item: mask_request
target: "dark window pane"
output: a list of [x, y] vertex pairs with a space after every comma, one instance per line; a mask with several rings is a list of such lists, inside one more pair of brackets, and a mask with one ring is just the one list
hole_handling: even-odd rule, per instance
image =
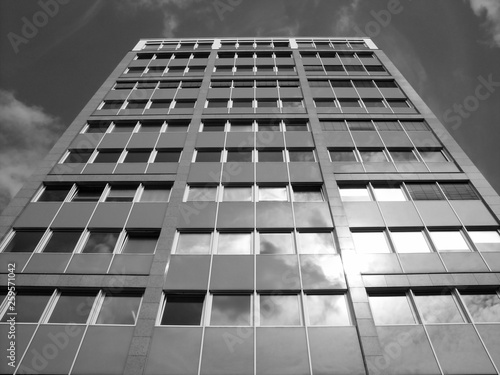
[[288, 131], [308, 131], [308, 125], [307, 120], [302, 121], [298, 120], [298, 121], [285, 120], [285, 124], [287, 132]]
[[96, 157], [94, 161], [94, 163], [116, 163], [121, 155], [121, 151], [109, 151], [111, 152], [104, 151], [100, 151]]
[[375, 81], [376, 85], [380, 88], [396, 88], [398, 87], [395, 81], [386, 80], [383, 80], [379, 81]]
[[289, 158], [291, 162], [315, 162], [314, 153], [312, 150], [307, 150], [309, 151], [289, 151]]
[[106, 295], [95, 324], [115, 324], [134, 325], [136, 321], [139, 305], [142, 298], [138, 296], [116, 295]]
[[198, 162], [220, 162], [220, 158], [221, 152], [219, 151], [198, 151], [196, 157], [195, 161]]
[[293, 186], [293, 196], [295, 202], [320, 202], [324, 201], [323, 196], [321, 191], [321, 187], [299, 187]]
[[128, 236], [122, 252], [124, 253], [145, 254], [150, 254], [154, 253], [159, 237], [157, 233], [128, 233]]
[[233, 100], [233, 104], [232, 107], [235, 108], [252, 108], [253, 104], [253, 100]]
[[333, 99], [314, 99], [315, 105], [316, 107], [321, 108], [335, 108], [336, 106], [335, 100]]
[[163, 121], [159, 120], [161, 121], [145, 121], [141, 122], [141, 127], [140, 125], [139, 131], [140, 133], [147, 132], [154, 132], [159, 133], [161, 130], [163, 123]]
[[350, 151], [330, 151], [330, 155], [332, 163], [333, 162], [338, 162], [351, 161], [355, 162], [357, 161], [353, 150]]
[[300, 87], [300, 85], [299, 81], [291, 80], [279, 80], [278, 83], [281, 88], [286, 87]]
[[196, 101], [197, 100], [176, 100], [175, 108], [181, 108], [185, 109], [194, 108]]
[[44, 190], [40, 196], [37, 200], [39, 202], [63, 202], [66, 197], [68, 193], [71, 188], [71, 186], [46, 186]]
[[347, 131], [347, 126], [345, 122], [346, 121], [321, 121], [320, 119], [320, 123], [322, 130], [327, 131]]
[[17, 293], [15, 297], [15, 309], [16, 315], [8, 315], [7, 313], [2, 317], [1, 322], [6, 322], [9, 318], [14, 317], [17, 323], [36, 323], [39, 321], [42, 314], [50, 298], [51, 294], [44, 292], [38, 292], [35, 294], [31, 294]]
[[87, 320], [95, 299], [96, 295], [95, 293], [91, 294], [75, 294], [63, 292], [59, 298], [53, 311], [49, 319], [49, 323], [66, 323], [85, 324]]
[[136, 82], [117, 82], [114, 87], [115, 90], [129, 89], [133, 89], [135, 85]]
[[430, 129], [426, 123], [427, 122], [421, 121], [401, 121], [403, 128], [408, 131], [426, 131], [430, 130]]
[[148, 162], [149, 157], [151, 153], [150, 151], [128, 151], [128, 152], [124, 160], [124, 163], [137, 163], [139, 162], [144, 163]]
[[230, 162], [252, 162], [252, 151], [240, 150], [229, 150], [227, 154], [227, 161]]
[[180, 154], [181, 156], [181, 151], [158, 151], [156, 156], [154, 162], [175, 162], [175, 163], [179, 162]]
[[258, 154], [259, 162], [282, 162], [283, 160], [283, 155], [282, 151], [259, 151]]
[[343, 72], [345, 71], [342, 65], [325, 65], [324, 67], [327, 72]]
[[352, 88], [352, 84], [350, 80], [330, 80], [331, 85], [335, 88]]
[[85, 245], [81, 253], [113, 253], [114, 249], [120, 233], [118, 232], [91, 232]]
[[101, 110], [120, 109], [123, 103], [123, 101], [105, 101], [102, 107], [101, 106]]
[[259, 233], [260, 245], [259, 254], [294, 254], [293, 246], [292, 237], [291, 233]]
[[82, 231], [56, 231], [52, 233], [49, 241], [46, 245], [43, 250], [44, 253], [72, 253], [81, 235]]
[[277, 100], [273, 99], [258, 99], [258, 107], [263, 108], [263, 107], [268, 108], [277, 108]]
[[390, 153], [394, 161], [405, 162], [418, 162], [418, 161], [413, 151], [409, 150], [405, 151], [390, 151]]
[[13, 237], [5, 248], [4, 252], [33, 252], [42, 237], [44, 233], [43, 231], [16, 231]]
[[139, 81], [137, 85], [137, 89], [154, 89], [158, 83], [157, 81]]
[[282, 104], [283, 108], [303, 108], [303, 104], [301, 99], [288, 99], [284, 98], [286, 99], [281, 99]]
[[150, 105], [149, 109], [168, 109], [170, 106], [172, 101], [170, 100], [153, 100]]
[[143, 202], [167, 202], [169, 198], [170, 192], [170, 187], [145, 187], [141, 196], [140, 201]]
[[382, 66], [366, 66], [366, 70], [371, 73], [375, 73], [384, 72], [386, 71], [384, 67]]
[[310, 87], [326, 87], [330, 88], [330, 84], [328, 80], [310, 80], [309, 83]]
[[148, 101], [146, 100], [132, 100], [130, 101], [129, 101], [126, 107], [128, 109], [144, 109]]
[[419, 150], [419, 152], [423, 160], [430, 163], [435, 162], [448, 162], [442, 151], [423, 151]]
[[178, 122], [170, 121], [168, 124], [166, 131], [167, 132], [187, 132], [187, 131], [189, 127], [189, 121]]
[[414, 200], [443, 200], [444, 196], [443, 195], [436, 184], [434, 183], [421, 184], [415, 183], [407, 183], [406, 186], [407, 187], [411, 197]]
[[165, 307], [160, 325], [200, 325], [203, 307], [204, 297], [203, 295], [192, 295], [178, 296], [170, 295], [166, 297]]
[[371, 121], [358, 121], [350, 120], [347, 122], [348, 126], [351, 131], [373, 131], [375, 130], [374, 126]]
[[203, 132], [221, 132], [225, 130], [225, 121], [216, 121], [218, 122], [212, 121], [205, 121], [203, 124]]
[[446, 197], [450, 200], [478, 200], [479, 198], [472, 187], [469, 183], [439, 183]]
[[231, 326], [246, 326], [251, 324], [250, 318], [251, 302], [250, 295], [213, 295], [212, 308], [210, 322], [211, 325]]
[[91, 187], [79, 186], [77, 192], [73, 198], [72, 201], [77, 202], [97, 202], [102, 194], [104, 187]]
[[353, 83], [356, 88], [375, 88], [375, 85], [373, 81], [371, 80], [354, 80]]
[[254, 86], [254, 82], [253, 80], [247, 81], [236, 80], [233, 82], [233, 86], [236, 88], [237, 87], [252, 87]]
[[111, 122], [109, 121], [89, 121], [88, 123], [88, 127], [86, 131], [86, 133], [105, 133], [109, 126]]
[[176, 89], [179, 85], [180, 82], [178, 81], [161, 81], [159, 87], [161, 89]]
[[363, 99], [363, 101], [366, 107], [369, 108], [386, 108], [382, 99]]
[[402, 131], [401, 125], [396, 121], [375, 121], [375, 125], [378, 130], [381, 131]]
[[71, 150], [69, 154], [64, 161], [64, 163], [87, 163], [90, 158], [93, 152], [94, 151], [88, 150]]
[[368, 151], [360, 151], [361, 158], [363, 162], [386, 162], [387, 160], [386, 156], [382, 150], [376, 150], [370, 151], [366, 150]]
[[224, 99], [211, 99], [208, 101], [207, 108], [227, 108], [228, 100]]
[[281, 130], [280, 125], [279, 123], [272, 123], [268, 124], [260, 123], [258, 125], [258, 130], [261, 131], [279, 131]]
[[115, 133], [120, 132], [124, 132], [131, 133], [134, 129], [136, 125], [137, 122], [135, 121], [133, 122], [116, 122], [114, 127], [113, 128], [112, 132]]
[[106, 202], [131, 202], [135, 195], [138, 186], [113, 186], [109, 192], [106, 198]]
[[393, 108], [409, 108], [410, 106], [406, 100], [387, 99], [388, 104]]
[[211, 83], [211, 87], [214, 88], [220, 87], [223, 88], [227, 88], [231, 87], [232, 82], [230, 81], [212, 81]]
[[365, 70], [362, 65], [344, 65], [346, 71], [351, 72], [364, 72]]

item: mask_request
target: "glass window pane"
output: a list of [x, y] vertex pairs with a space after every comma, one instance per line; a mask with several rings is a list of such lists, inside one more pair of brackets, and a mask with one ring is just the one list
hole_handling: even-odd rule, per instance
[[422, 158], [425, 162], [449, 162], [441, 151], [419, 151], [420, 154]]
[[252, 201], [252, 187], [229, 187], [225, 186], [223, 192], [223, 201]]
[[474, 322], [491, 322], [500, 323], [500, 297], [495, 293], [487, 293], [482, 294], [468, 294], [462, 295], [462, 297], [472, 318]]
[[90, 158], [93, 152], [94, 151], [88, 150], [71, 150], [69, 154], [64, 161], [64, 163], [87, 163]]
[[311, 150], [307, 151], [289, 151], [289, 156], [290, 162], [313, 162], [315, 161], [314, 152]]
[[44, 233], [43, 231], [15, 231], [13, 238], [9, 242], [3, 252], [33, 252], [42, 237]]
[[300, 325], [301, 321], [300, 316], [300, 311], [299, 296], [295, 295], [260, 295], [260, 326], [279, 326]]
[[251, 295], [213, 295], [210, 325], [233, 326], [246, 326], [251, 325], [251, 317], [250, 313], [251, 307]]
[[414, 183], [407, 183], [406, 186], [407, 187], [411, 197], [414, 200], [442, 200], [445, 198], [441, 192], [438, 187], [435, 183], [426, 183], [422, 184]]
[[181, 151], [158, 151], [155, 158], [154, 162], [158, 163], [161, 162], [169, 162], [178, 163], [181, 153]]
[[432, 231], [430, 232], [433, 243], [438, 251], [470, 251], [469, 247], [466, 242], [460, 231]]
[[410, 307], [409, 302], [406, 296], [370, 296], [369, 301], [374, 320], [376, 325], [405, 324], [415, 324], [416, 322]]
[[307, 308], [310, 325], [321, 325], [344, 326], [350, 325], [350, 321], [346, 299], [344, 295], [307, 295], [306, 299], [307, 301]]
[[216, 200], [217, 188], [215, 187], [194, 187], [190, 186], [189, 189], [188, 194], [187, 201], [214, 201]]
[[259, 187], [259, 201], [287, 201], [287, 188], [285, 187]]
[[470, 183], [439, 183], [446, 197], [450, 200], [478, 200], [479, 198], [475, 191]]
[[68, 194], [69, 190], [71, 189], [71, 185], [69, 186], [46, 186], [42, 193], [37, 200], [39, 202], [60, 202], [64, 201], [64, 200]]
[[116, 163], [118, 160], [121, 154], [121, 152], [108, 152], [100, 151], [96, 157], [94, 161], [94, 163]]
[[346, 202], [351, 201], [370, 201], [371, 199], [368, 191], [365, 187], [361, 188], [347, 188], [339, 187], [340, 194], [342, 201]]
[[295, 202], [324, 202], [323, 196], [321, 191], [321, 187], [311, 187], [307, 188], [303, 187], [293, 187], [293, 197]]
[[479, 251], [483, 252], [500, 251], [500, 234], [496, 231], [468, 231], [469, 235]]
[[165, 307], [160, 325], [200, 325], [203, 308], [204, 296], [202, 295], [186, 295], [184, 296], [167, 296]]
[[330, 151], [330, 157], [332, 162], [355, 162], [357, 161], [353, 150], [349, 150], [351, 151]]
[[81, 253], [113, 253], [116, 244], [120, 233], [118, 232], [91, 232], [85, 245]]
[[196, 157], [195, 161], [198, 162], [220, 162], [220, 158], [221, 152], [219, 151], [198, 151], [196, 155]]
[[252, 252], [251, 233], [219, 233], [218, 239], [217, 254], [251, 254]]
[[96, 322], [96, 324], [115, 324], [134, 325], [137, 318], [137, 314], [141, 299], [139, 296], [134, 296], [106, 295]]
[[160, 132], [162, 127], [163, 121], [159, 121], [157, 122], [142, 122], [140, 128], [139, 127], [139, 132], [142, 133], [153, 132], [158, 133]]
[[283, 155], [282, 151], [258, 151], [258, 158], [259, 162], [283, 162]]
[[390, 251], [384, 232], [353, 232], [352, 235], [354, 242], [357, 253], [390, 253]]
[[418, 162], [418, 161], [413, 151], [409, 150], [407, 151], [390, 151], [390, 153], [394, 161], [407, 162]]
[[44, 248], [42, 252], [49, 253], [72, 253], [81, 235], [82, 231], [56, 231], [52, 233], [52, 234], [48, 242]]
[[397, 252], [400, 253], [425, 253], [432, 252], [422, 232], [391, 232], [391, 236]]
[[101, 196], [104, 189], [104, 187], [91, 187], [79, 186], [77, 191], [75, 195], [72, 200], [72, 201], [77, 202], [97, 202]]
[[259, 236], [260, 245], [259, 254], [290, 254], [294, 253], [293, 249], [292, 234], [290, 233], [260, 233]]
[[252, 162], [252, 151], [244, 150], [231, 150], [227, 152], [227, 162]]
[[41, 293], [33, 294], [27, 294], [17, 293], [15, 296], [15, 309], [16, 315], [8, 315], [9, 310], [8, 309], [2, 318], [0, 322], [6, 322], [9, 318], [15, 317], [16, 323], [34, 323], [38, 322], [50, 298], [51, 294], [45, 294]]
[[176, 251], [177, 254], [210, 254], [210, 249], [211, 233], [180, 233], [179, 236]]
[[168, 188], [161, 188], [145, 187], [140, 199], [141, 202], [167, 202], [169, 198], [170, 193], [170, 189]]
[[464, 320], [454, 299], [451, 295], [416, 295], [415, 300], [421, 316], [424, 323], [462, 323]]
[[94, 302], [96, 295], [94, 294], [80, 294], [64, 293], [64, 291], [57, 301], [56, 305], [49, 319], [48, 323], [61, 323], [82, 324], [86, 323]]
[[380, 151], [359, 151], [363, 162], [386, 162], [387, 160], [386, 156], [382, 150], [378, 150]]
[[231, 132], [252, 132], [253, 130], [252, 122], [247, 124], [245, 123], [240, 123], [236, 122], [232, 121], [234, 122], [231, 122], [230, 129]]
[[151, 254], [155, 251], [158, 240], [158, 234], [131, 233], [129, 233], [122, 253], [147, 254]]
[[111, 187], [111, 189], [108, 194], [106, 198], [106, 202], [129, 202], [133, 201], [137, 188], [136, 186], [129, 186], [125, 187]]
[[134, 129], [136, 125], [136, 122], [117, 122], [113, 128], [112, 131], [114, 133], [120, 132], [124, 132], [131, 133]]
[[300, 254], [332, 254], [336, 252], [333, 240], [333, 237], [331, 233], [309, 233], [299, 232], [298, 235], [299, 244], [298, 245], [298, 250]]
[[379, 201], [406, 201], [406, 200], [405, 196], [400, 187], [392, 188], [388, 188], [374, 187], [374, 191], [376, 200]]

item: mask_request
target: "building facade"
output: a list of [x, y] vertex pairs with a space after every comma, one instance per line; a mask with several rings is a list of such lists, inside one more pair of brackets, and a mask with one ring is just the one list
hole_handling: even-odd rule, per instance
[[3, 299], [0, 312], [2, 355], [0, 374], [63, 374], [233, 375], [240, 374], [499, 374], [500, 364], [500, 198], [388, 58], [369, 38], [271, 38], [213, 39], [143, 39], [127, 54], [59, 140], [39, 168], [6, 209], [0, 221], [0, 261]]

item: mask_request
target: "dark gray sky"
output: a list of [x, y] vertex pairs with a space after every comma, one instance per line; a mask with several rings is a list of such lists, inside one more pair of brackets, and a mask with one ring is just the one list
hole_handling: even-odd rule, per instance
[[500, 192], [500, 104], [500, 0], [368, 0], [348, 1], [314, 0], [24, 0], [1, 0], [0, 5], [0, 212], [50, 148], [127, 52], [142, 38], [216, 36], [369, 36], [392, 60], [494, 187]]

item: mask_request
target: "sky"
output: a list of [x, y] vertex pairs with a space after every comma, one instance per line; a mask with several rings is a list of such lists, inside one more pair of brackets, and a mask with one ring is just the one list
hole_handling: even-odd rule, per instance
[[385, 52], [497, 191], [500, 192], [500, 17], [500, 0], [362, 0], [343, 1], [329, 0], [1, 0], [0, 5], [0, 211], [5, 207], [53, 145], [125, 55], [141, 38], [182, 37], [264, 37], [268, 36], [313, 37], [369, 36]]

